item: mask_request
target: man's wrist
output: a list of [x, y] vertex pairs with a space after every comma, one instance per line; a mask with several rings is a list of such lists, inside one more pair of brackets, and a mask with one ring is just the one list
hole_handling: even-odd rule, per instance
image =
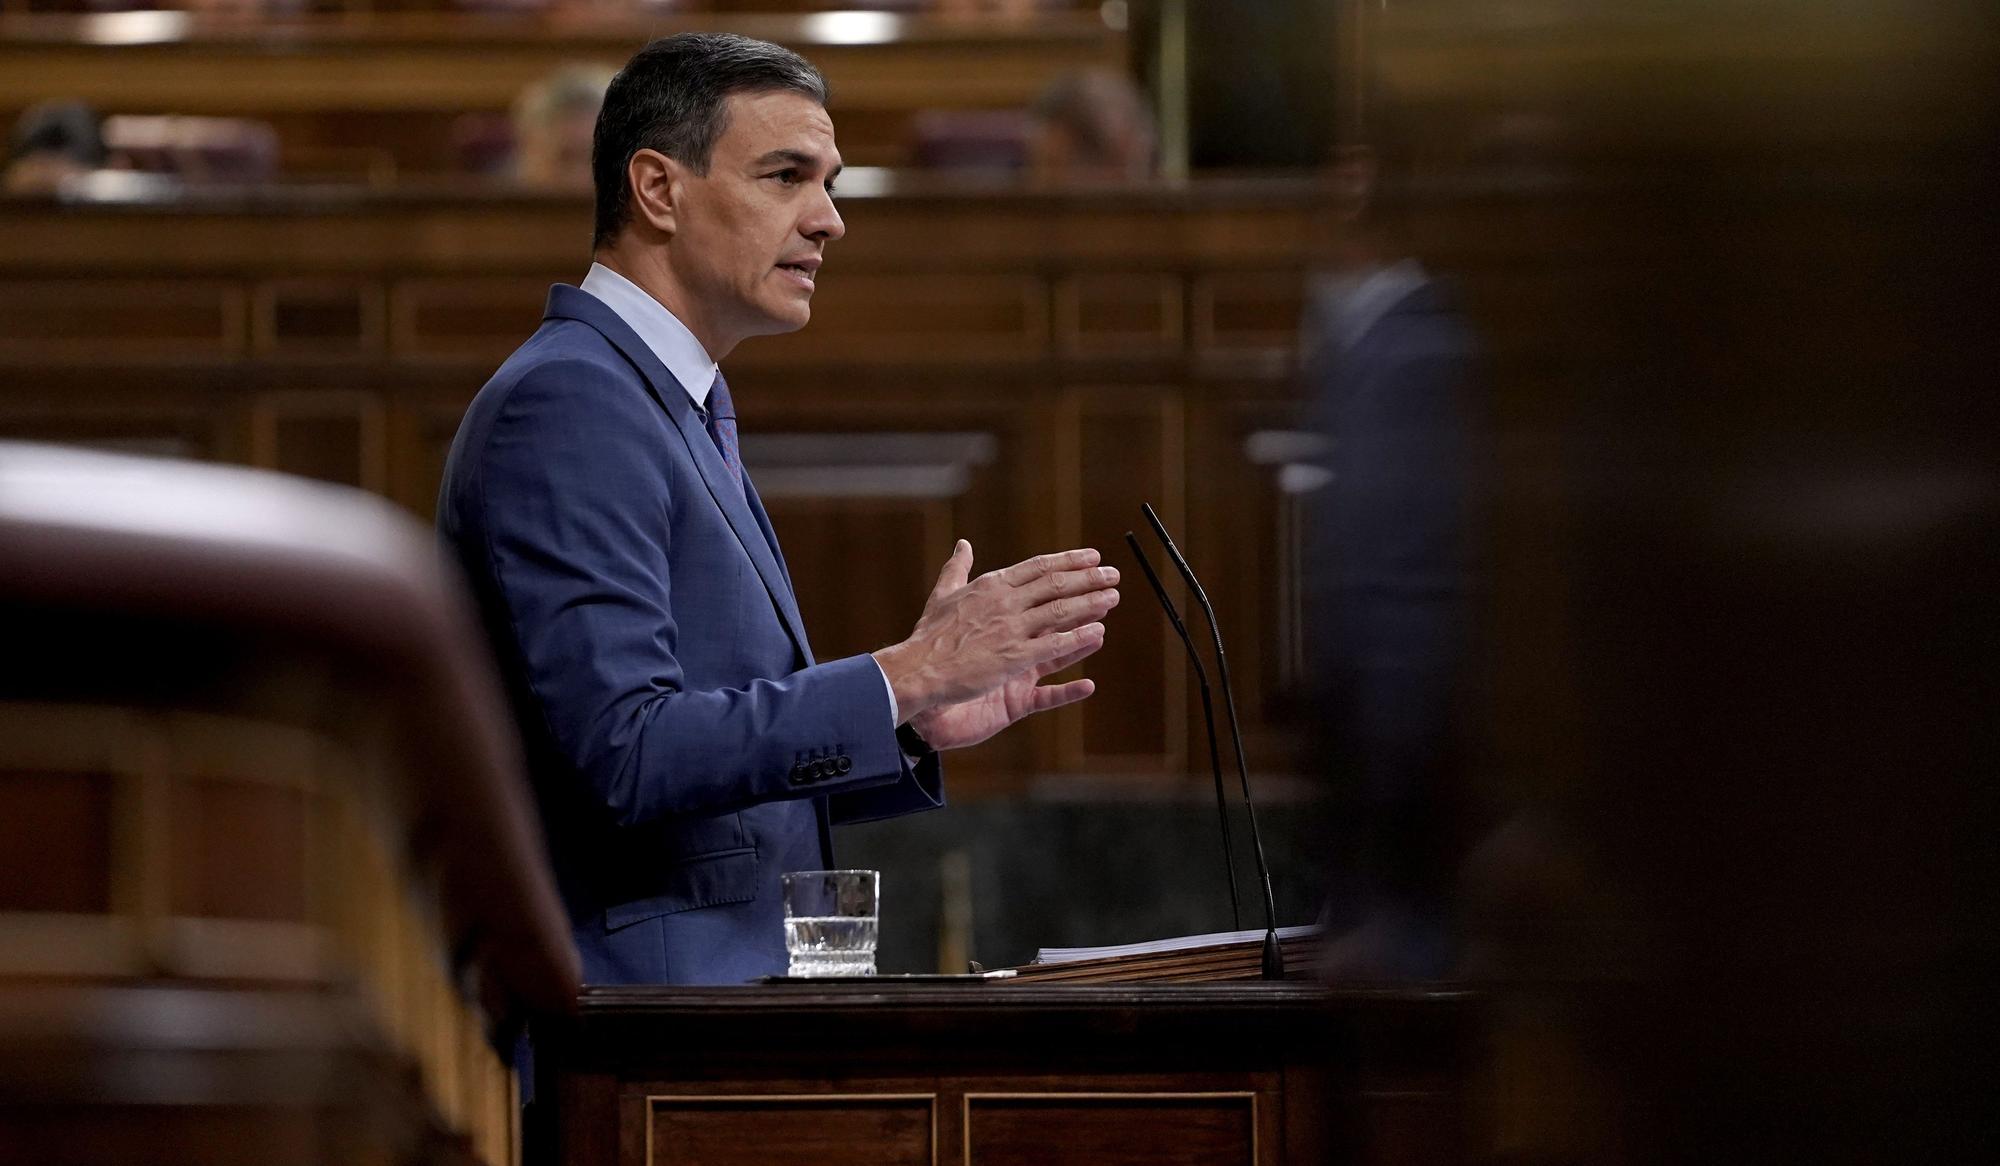
[[889, 687], [890, 698], [900, 724], [906, 724], [930, 707], [931, 702], [918, 680], [918, 670], [909, 660], [909, 648], [906, 642], [874, 651], [871, 655], [881, 670]]

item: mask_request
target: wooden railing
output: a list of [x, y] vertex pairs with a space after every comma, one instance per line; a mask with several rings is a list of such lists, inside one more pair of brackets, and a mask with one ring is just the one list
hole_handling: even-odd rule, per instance
[[511, 1164], [520, 1158], [512, 1040], [528, 1016], [571, 1008], [579, 975], [500, 692], [463, 597], [418, 525], [369, 497], [267, 474], [0, 443], [0, 634], [9, 648], [0, 694], [0, 1038], [0, 1142], [10, 1160], [332, 1162], [374, 1160]]

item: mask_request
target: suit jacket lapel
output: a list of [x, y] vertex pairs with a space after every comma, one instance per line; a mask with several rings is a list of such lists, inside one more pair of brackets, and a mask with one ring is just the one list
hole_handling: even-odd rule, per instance
[[813, 658], [785, 571], [774, 553], [775, 537], [752, 509], [747, 475], [741, 490], [697, 415], [690, 396], [647, 345], [610, 308], [586, 292], [564, 285], [553, 286], [545, 316], [574, 319], [594, 327], [634, 365], [681, 435], [701, 477], [760, 576], [793, 641], [809, 664]]
[[779, 605], [793, 631], [809, 667], [815, 660], [804, 630], [802, 615], [797, 610], [795, 593], [777, 536], [746, 467], [743, 484], [748, 505], [774, 556], [783, 587]]

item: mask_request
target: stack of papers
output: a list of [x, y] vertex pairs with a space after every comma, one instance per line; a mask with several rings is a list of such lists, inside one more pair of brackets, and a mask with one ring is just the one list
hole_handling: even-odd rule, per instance
[[[1018, 979], [1042, 982], [1108, 983], [1123, 982], [1210, 982], [1260, 979], [1263, 929], [1169, 938], [1130, 944], [1089, 947], [1042, 949], [1031, 963], [1018, 969]], [[1320, 929], [1313, 925], [1278, 929], [1288, 978], [1307, 977], [1318, 962]]]

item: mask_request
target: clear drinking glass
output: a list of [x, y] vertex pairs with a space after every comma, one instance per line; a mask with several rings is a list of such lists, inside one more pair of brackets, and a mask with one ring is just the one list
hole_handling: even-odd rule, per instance
[[787, 949], [791, 958], [787, 974], [796, 977], [866, 976], [875, 974], [879, 911], [879, 872], [868, 870], [798, 871], [782, 875]]

